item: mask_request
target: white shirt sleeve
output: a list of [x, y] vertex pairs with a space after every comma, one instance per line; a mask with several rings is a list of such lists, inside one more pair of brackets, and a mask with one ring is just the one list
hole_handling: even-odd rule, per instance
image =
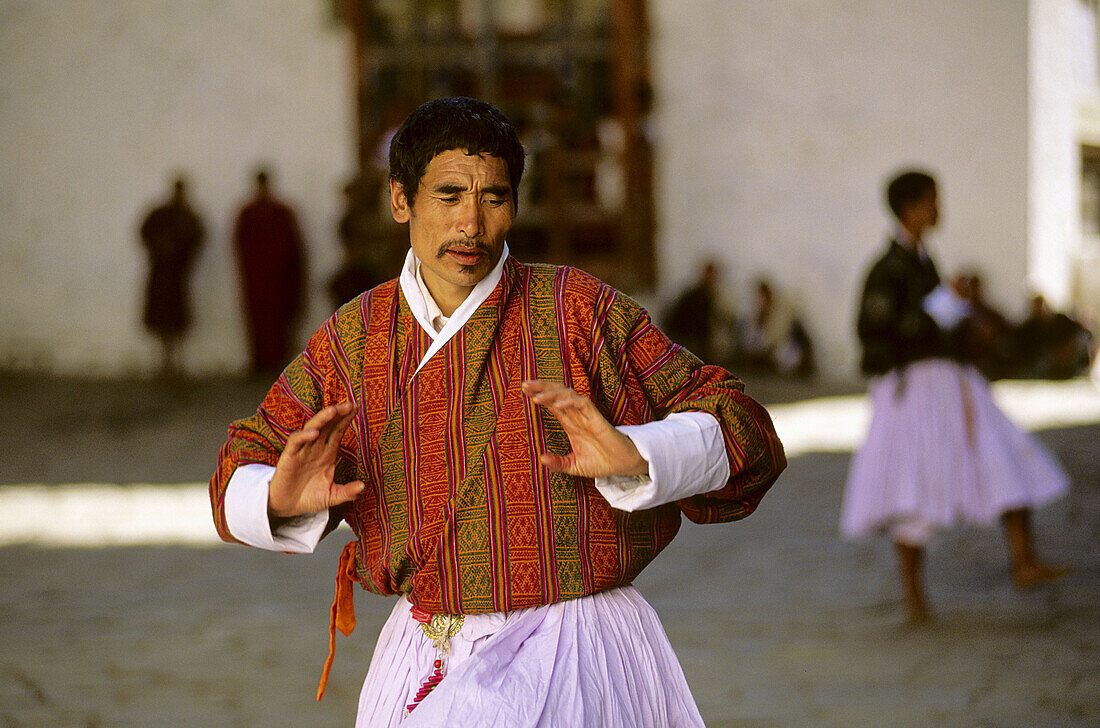
[[626, 511], [632, 511], [655, 507], [684, 498], [716, 490], [724, 486], [730, 474], [724, 441], [718, 421], [713, 415], [703, 412], [672, 413], [663, 420], [636, 426], [621, 426], [616, 428], [631, 439], [649, 465], [649, 476], [596, 478], [595, 486], [614, 508]]
[[229, 531], [237, 539], [251, 546], [271, 550], [295, 553], [312, 553], [321, 539], [329, 518], [328, 511], [300, 516], [283, 524], [273, 534], [267, 511], [269, 485], [275, 471], [274, 467], [261, 464], [245, 464], [235, 470], [228, 483], [224, 502], [226, 520]]

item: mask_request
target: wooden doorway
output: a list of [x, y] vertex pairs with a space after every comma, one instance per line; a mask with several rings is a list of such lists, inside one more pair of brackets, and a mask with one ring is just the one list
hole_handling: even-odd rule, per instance
[[419, 103], [442, 96], [467, 95], [485, 99], [502, 109], [518, 126], [529, 158], [521, 188], [517, 220], [508, 240], [513, 253], [521, 260], [575, 265], [628, 292], [654, 285], [651, 104], [645, 0], [343, 0], [355, 40], [354, 64], [361, 176], [355, 192], [365, 216], [361, 226], [373, 236], [373, 256], [394, 275], [408, 245], [402, 228], [389, 224], [383, 200], [388, 142], [396, 125]]

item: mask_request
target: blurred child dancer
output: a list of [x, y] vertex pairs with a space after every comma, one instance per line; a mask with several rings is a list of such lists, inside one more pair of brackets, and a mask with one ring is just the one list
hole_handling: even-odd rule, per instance
[[850, 539], [884, 531], [894, 542], [909, 619], [922, 622], [931, 616], [920, 573], [924, 552], [935, 531], [959, 521], [988, 525], [999, 518], [1003, 526], [1015, 585], [1022, 589], [1063, 576], [1069, 567], [1047, 565], [1035, 556], [1030, 523], [1030, 510], [1067, 493], [1068, 476], [1048, 451], [1007, 419], [992, 399], [988, 383], [974, 367], [958, 360], [967, 312], [966, 303], [943, 285], [925, 246], [922, 235], [938, 223], [937, 181], [922, 171], [906, 171], [887, 184], [887, 202], [896, 219], [894, 234], [884, 255], [872, 266], [864, 288], [858, 320], [858, 333], [863, 349], [862, 370], [873, 377], [868, 390], [874, 411], [866, 442], [853, 458], [844, 495], [841, 518], [841, 532]]

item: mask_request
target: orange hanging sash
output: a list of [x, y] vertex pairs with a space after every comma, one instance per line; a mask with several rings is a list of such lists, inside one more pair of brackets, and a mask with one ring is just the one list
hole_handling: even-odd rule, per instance
[[356, 541], [352, 541], [345, 545], [339, 560], [338, 572], [335, 581], [335, 596], [330, 610], [329, 649], [317, 691], [317, 701], [322, 699], [334, 659], [335, 651], [335, 636], [337, 628], [345, 637], [350, 635], [356, 626], [356, 619], [354, 611], [354, 582], [358, 581], [355, 564]]

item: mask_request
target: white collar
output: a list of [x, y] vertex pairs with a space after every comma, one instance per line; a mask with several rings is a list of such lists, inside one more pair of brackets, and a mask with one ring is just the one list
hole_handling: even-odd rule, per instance
[[415, 281], [420, 292], [426, 309], [425, 316], [428, 319], [430, 326], [428, 330], [429, 335], [434, 339], [436, 334], [446, 325], [450, 317], [444, 315], [428, 289], [426, 284], [423, 279], [422, 270], [419, 260], [417, 260], [415, 266]]
[[[419, 364], [417, 371], [458, 332], [496, 287], [502, 278], [504, 264], [510, 253], [506, 242], [496, 265], [474, 288], [450, 317], [445, 317], [422, 281], [420, 273], [420, 263], [410, 248], [399, 278], [399, 285], [415, 319], [433, 341]], [[439, 329], [435, 329], [435, 323], [441, 324]]]
[[924, 240], [916, 240], [908, 230], [899, 223], [894, 224], [894, 238], [897, 243], [910, 250], [914, 251], [921, 260], [927, 261], [929, 257]]

